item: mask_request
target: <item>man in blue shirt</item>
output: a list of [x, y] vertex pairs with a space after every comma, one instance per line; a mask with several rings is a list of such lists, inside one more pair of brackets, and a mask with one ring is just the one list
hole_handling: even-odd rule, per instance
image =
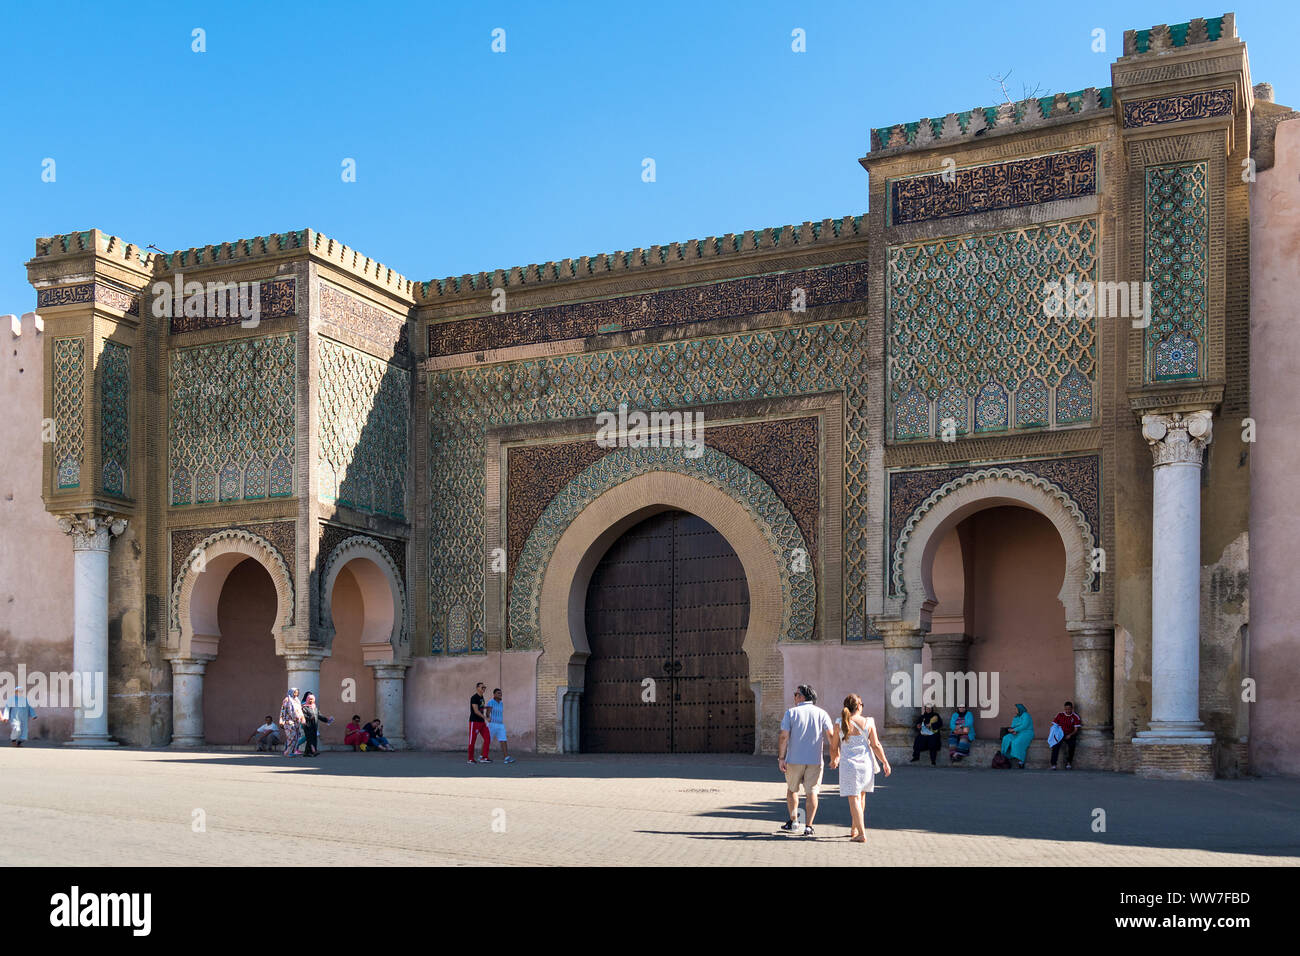
[[504, 756], [504, 763], [508, 764], [516, 761], [508, 754], [507, 736], [504, 718], [502, 691], [499, 687], [493, 690], [493, 697], [486, 701], [485, 708], [487, 715], [489, 732], [491, 739], [500, 743], [502, 752]]
[[838, 760], [839, 738], [829, 714], [816, 705], [816, 692], [807, 684], [798, 687], [794, 695], [795, 704], [782, 718], [778, 752], [778, 767], [786, 777], [789, 820], [781, 829], [791, 833], [795, 832], [799, 788], [802, 784], [806, 797], [806, 822], [803, 832], [807, 837], [815, 832], [812, 825], [818, 806], [818, 793], [823, 771], [823, 739], [829, 742], [833, 767]]

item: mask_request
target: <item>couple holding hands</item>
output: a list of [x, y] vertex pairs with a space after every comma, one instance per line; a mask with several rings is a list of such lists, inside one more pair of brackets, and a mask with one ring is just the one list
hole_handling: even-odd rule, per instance
[[789, 820], [781, 829], [790, 834], [797, 830], [798, 791], [802, 784], [806, 798], [807, 812], [803, 834], [808, 837], [814, 833], [813, 822], [818, 806], [818, 795], [823, 769], [823, 739], [830, 744], [831, 768], [840, 770], [840, 794], [849, 799], [852, 823], [850, 836], [853, 842], [866, 843], [864, 824], [865, 794], [874, 790], [875, 774], [882, 770], [887, 777], [892, 771], [878, 736], [873, 719], [862, 714], [862, 701], [858, 694], [850, 694], [844, 699], [839, 728], [825, 711], [816, 705], [817, 693], [808, 685], [799, 685], [794, 695], [795, 704], [783, 715], [778, 751], [779, 768], [786, 778]]

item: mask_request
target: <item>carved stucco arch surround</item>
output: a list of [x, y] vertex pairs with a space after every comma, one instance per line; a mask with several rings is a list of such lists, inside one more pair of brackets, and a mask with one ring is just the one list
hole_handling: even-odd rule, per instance
[[273, 630], [277, 653], [282, 654], [294, 631], [294, 588], [292, 576], [282, 555], [270, 542], [255, 533], [242, 529], [225, 529], [208, 536], [188, 554], [172, 589], [169, 634], [170, 656], [185, 659], [197, 658], [210, 659], [216, 656], [220, 635], [217, 619], [217, 605], [226, 579], [235, 566], [249, 557], [257, 561], [269, 572], [276, 592], [277, 606]]
[[[524, 625], [512, 631], [524, 647], [541, 645], [537, 678], [537, 732], [539, 750], [557, 751], [560, 734], [557, 693], [561, 687], [580, 687], [589, 650], [585, 628], [585, 596], [592, 572], [611, 544], [630, 528], [651, 515], [668, 510], [685, 510], [707, 521], [728, 541], [743, 565], [750, 592], [750, 618], [742, 649], [749, 660], [751, 685], [756, 685], [756, 750], [771, 749], [763, 731], [775, 727], [784, 701], [784, 664], [777, 642], [781, 639], [809, 640], [816, 588], [812, 573], [794, 585], [784, 559], [792, 547], [807, 547], [792, 517], [768, 486], [754, 474], [723, 454], [707, 448], [734, 477], [740, 477], [759, 503], [708, 479], [707, 463], [694, 463], [693, 474], [656, 468], [681, 468], [683, 460], [624, 451], [606, 457], [604, 470], [627, 468], [631, 475], [606, 488], [579, 477], [566, 488], [566, 492], [588, 488], [594, 494], [567, 523], [547, 555], [537, 556], [548, 547], [544, 515], [525, 544], [511, 598], [511, 620]], [[565, 491], [555, 500], [563, 520]], [[762, 517], [775, 517], [776, 528]], [[536, 621], [536, 638], [529, 632]]]
[[1095, 537], [1083, 512], [1068, 494], [1052, 482], [1040, 476], [1012, 468], [989, 468], [968, 473], [936, 489], [912, 514], [903, 528], [891, 562], [891, 572], [902, 591], [901, 601], [895, 598], [901, 620], [928, 630], [931, 613], [936, 604], [931, 577], [934, 556], [947, 533], [969, 515], [987, 508], [1005, 505], [1025, 507], [1044, 515], [1055, 526], [1066, 551], [1066, 571], [1058, 597], [1064, 607], [1068, 627], [1082, 622], [1106, 620], [1103, 591], [1092, 591], [1093, 573], [1091, 569]]
[[334, 586], [341, 571], [355, 560], [362, 559], [354, 568], [353, 574], [361, 591], [365, 617], [361, 640], [365, 664], [389, 663], [407, 658], [408, 626], [408, 605], [401, 574], [390, 554], [375, 540], [363, 535], [353, 535], [337, 545], [327, 559], [321, 578], [320, 622], [323, 646], [331, 654], [335, 630], [332, 615], [332, 598]]

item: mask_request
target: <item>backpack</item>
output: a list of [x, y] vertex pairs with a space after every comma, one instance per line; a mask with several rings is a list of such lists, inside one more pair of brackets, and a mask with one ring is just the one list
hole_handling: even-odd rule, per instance
[[1009, 769], [1011, 766], [1011, 762], [1005, 754], [1000, 751], [993, 756], [991, 767], [994, 769]]

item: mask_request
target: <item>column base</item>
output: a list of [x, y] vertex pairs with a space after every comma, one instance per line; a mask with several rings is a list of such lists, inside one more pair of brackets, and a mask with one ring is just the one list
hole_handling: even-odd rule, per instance
[[409, 749], [406, 739], [403, 737], [387, 737], [388, 741], [391, 747], [396, 751], [400, 751]]
[[121, 746], [118, 742], [105, 734], [74, 734], [69, 741], [64, 742], [64, 746], [77, 747], [87, 747], [104, 748]]
[[1140, 734], [1132, 739], [1135, 759], [1136, 776], [1157, 779], [1210, 780], [1215, 778], [1216, 759], [1214, 735], [1202, 733], [1195, 738], [1188, 736], [1168, 736], [1152, 730]]
[[174, 736], [168, 747], [180, 749], [183, 748], [200, 748], [206, 746], [203, 736]]

